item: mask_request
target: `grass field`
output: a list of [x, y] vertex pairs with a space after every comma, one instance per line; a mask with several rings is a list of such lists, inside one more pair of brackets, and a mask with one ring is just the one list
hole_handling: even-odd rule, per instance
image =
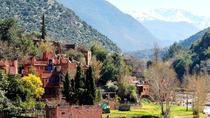
[[[145, 103], [141, 106], [143, 107], [131, 107], [131, 111], [125, 111], [111, 110], [111, 113], [109, 114], [109, 118], [135, 118], [143, 116], [159, 116], [160, 112], [160, 108], [159, 105], [158, 105], [151, 103]], [[192, 110], [186, 111], [186, 108], [181, 106], [172, 106], [171, 109], [171, 117], [174, 118], [192, 118]], [[106, 118], [107, 114], [103, 114], [103, 118]]]

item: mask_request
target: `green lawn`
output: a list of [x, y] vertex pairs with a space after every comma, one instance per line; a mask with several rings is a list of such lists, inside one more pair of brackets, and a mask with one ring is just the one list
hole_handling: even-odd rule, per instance
[[175, 117], [179, 116], [183, 116], [191, 118], [193, 117], [192, 114], [193, 114], [191, 109], [190, 108], [187, 112], [186, 110], [186, 107], [180, 106], [172, 106], [171, 111], [171, 116]]
[[[142, 107], [139, 107], [135, 108], [131, 107], [131, 111], [125, 111], [111, 110], [111, 113], [109, 114], [109, 118], [130, 118], [143, 116], [147, 115], [146, 116], [150, 115], [148, 116], [159, 116], [160, 112], [160, 108], [159, 105], [156, 105], [152, 103], [146, 103], [148, 104], [143, 104]], [[171, 117], [176, 118], [176, 117], [179, 118], [183, 117], [186, 118], [192, 118], [192, 112], [191, 110], [187, 111], [186, 112], [186, 108], [181, 106], [172, 106], [171, 111]], [[103, 118], [106, 118], [106, 115], [108, 114], [103, 114]]]

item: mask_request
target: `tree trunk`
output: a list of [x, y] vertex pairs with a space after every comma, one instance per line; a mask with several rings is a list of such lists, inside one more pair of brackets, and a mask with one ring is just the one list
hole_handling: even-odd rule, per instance
[[188, 99], [188, 95], [187, 93], [187, 98], [186, 107], [186, 111], [188, 111], [188, 106], [189, 102]]
[[169, 101], [166, 101], [166, 109], [165, 113], [164, 118], [170, 118], [170, 105]]
[[163, 115], [163, 117], [165, 113], [164, 112], [164, 104], [161, 100], [160, 104], [161, 108], [161, 115]]

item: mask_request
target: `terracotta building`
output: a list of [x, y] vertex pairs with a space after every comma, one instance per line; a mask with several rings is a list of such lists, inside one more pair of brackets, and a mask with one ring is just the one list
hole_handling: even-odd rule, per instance
[[18, 74], [18, 61], [16, 60], [12, 61], [6, 60], [5, 61], [1, 60], [0, 63], [0, 70], [3, 70], [6, 74], [10, 75], [14, 75]]
[[[54, 41], [50, 43], [53, 45], [53, 50], [48, 52], [44, 52], [41, 59], [34, 57], [30, 58], [27, 62], [24, 62], [22, 72], [23, 75], [26, 75], [30, 73], [34, 73], [38, 75], [40, 77], [43, 84], [43, 86], [45, 89], [45, 94], [44, 92], [43, 98], [49, 100], [59, 100], [59, 102], [62, 98], [61, 91], [62, 87], [62, 83], [61, 78], [62, 74], [67, 72], [70, 74], [71, 78], [74, 78], [76, 74], [77, 62], [73, 61], [71, 61], [71, 59], [61, 52], [66, 51], [71, 49], [76, 50], [75, 44], [62, 44]], [[86, 61], [86, 65], [84, 65], [84, 67], [88, 67], [90, 63], [91, 59], [91, 52], [87, 50], [77, 50], [83, 53]], [[36, 45], [40, 45], [41, 41], [39, 40], [34, 40], [34, 42]]]
[[[0, 70], [4, 70], [6, 74], [13, 75], [21, 74], [23, 76], [33, 73], [40, 77], [43, 84], [43, 86], [45, 90], [44, 94], [42, 97], [47, 103], [49, 102], [53, 102], [57, 105], [54, 107], [48, 107], [51, 106], [47, 104], [46, 112], [47, 118], [88, 118], [86, 117], [93, 118], [101, 118], [102, 116], [102, 110], [100, 106], [77, 106], [79, 107], [65, 105], [61, 105], [62, 101], [62, 93], [61, 91], [63, 86], [62, 84], [62, 80], [61, 80], [65, 73], [67, 72], [69, 73], [71, 78], [74, 78], [76, 74], [77, 64], [80, 62], [77, 62], [68, 57], [64, 54], [62, 54], [64, 50], [65, 51], [72, 49], [79, 51], [83, 54], [84, 54], [85, 60], [85, 64], [82, 66], [86, 69], [90, 64], [91, 60], [91, 52], [87, 50], [83, 49], [77, 49], [74, 44], [61, 44], [56, 42], [52, 42], [54, 48], [52, 51], [46, 52], [43, 53], [41, 58], [34, 57], [30, 57], [30, 58], [23, 62], [22, 61], [19, 68], [18, 66], [18, 62], [17, 60], [13, 61], [0, 61]], [[34, 40], [34, 42], [37, 46], [40, 45], [41, 41], [39, 40]]]
[[62, 77], [61, 72], [66, 73], [64, 72], [69, 72], [71, 75], [71, 77], [74, 77], [76, 73], [76, 63], [72, 63], [69, 59], [63, 55], [54, 55], [54, 53], [48, 52], [44, 52], [43, 55], [42, 59], [37, 59], [34, 57], [33, 57], [27, 62], [23, 65], [24, 69], [23, 70], [23, 75], [26, 75], [30, 73], [34, 73], [38, 75], [40, 77], [43, 84], [43, 86], [45, 89], [45, 93], [43, 96], [43, 98], [50, 100], [52, 99], [61, 100], [62, 96], [60, 95], [62, 86], [61, 75]]
[[149, 93], [150, 91], [150, 86], [148, 82], [146, 81], [145, 81], [141, 84], [136, 84], [137, 89], [138, 93], [141, 97], [147, 97], [147, 99], [150, 95]]
[[133, 76], [129, 76], [128, 79], [130, 84], [131, 84], [135, 85], [137, 90], [137, 94], [141, 97], [149, 97], [150, 93], [149, 95], [150, 89], [149, 81], [141, 81], [137, 80], [137, 78]]

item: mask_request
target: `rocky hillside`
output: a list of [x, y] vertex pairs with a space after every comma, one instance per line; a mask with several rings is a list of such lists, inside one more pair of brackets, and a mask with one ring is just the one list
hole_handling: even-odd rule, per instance
[[41, 17], [44, 13], [45, 15], [48, 36], [53, 37], [52, 39], [64, 42], [67, 42], [79, 44], [83, 44], [88, 46], [92, 43], [90, 42], [96, 41], [100, 42], [108, 49], [112, 51], [119, 51], [119, 48], [109, 39], [105, 36], [98, 32], [86, 23], [83, 21], [81, 21], [79, 17], [77, 17], [73, 11], [67, 8], [53, 0], [0, 0], [0, 18], [3, 19], [11, 17], [15, 17], [17, 20], [19, 25], [27, 32], [29, 32], [40, 31]]

